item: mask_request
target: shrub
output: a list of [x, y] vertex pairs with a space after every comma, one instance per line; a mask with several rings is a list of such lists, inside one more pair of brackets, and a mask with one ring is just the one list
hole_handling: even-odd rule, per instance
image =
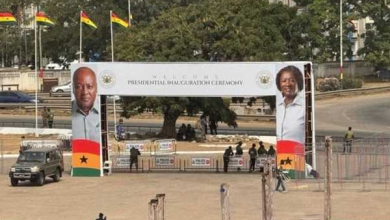
[[340, 88], [340, 84], [338, 79], [334, 77], [330, 77], [332, 78], [324, 78], [318, 85], [318, 90], [322, 92], [338, 90]]
[[342, 88], [345, 89], [349, 89], [362, 88], [363, 85], [363, 81], [361, 79], [349, 78], [344, 78], [342, 81]]

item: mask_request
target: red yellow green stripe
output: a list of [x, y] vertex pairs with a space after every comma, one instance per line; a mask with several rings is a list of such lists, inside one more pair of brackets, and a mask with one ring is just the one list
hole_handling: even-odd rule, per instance
[[76, 139], [72, 141], [72, 168], [73, 166], [72, 175], [75, 176], [100, 176], [102, 167], [101, 158], [101, 148], [100, 143], [89, 140], [83, 139]]
[[46, 14], [42, 12], [37, 12], [36, 15], [36, 22], [40, 25], [46, 25], [50, 26], [54, 25], [54, 22], [50, 20], [48, 16], [46, 16]]
[[112, 12], [111, 15], [111, 22], [122, 26], [126, 28], [129, 27], [129, 23], [126, 21], [120, 18]]
[[95, 23], [86, 15], [86, 13], [82, 11], [81, 14], [81, 22], [91, 27], [96, 29], [97, 27]]
[[0, 12], [0, 24], [3, 25], [9, 25], [16, 24], [16, 22], [17, 22], [15, 17], [10, 13], [6, 12]]

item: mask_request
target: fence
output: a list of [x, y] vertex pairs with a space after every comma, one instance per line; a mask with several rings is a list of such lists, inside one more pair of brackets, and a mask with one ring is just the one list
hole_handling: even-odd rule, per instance
[[[173, 154], [171, 155], [146, 155], [139, 156], [138, 163], [140, 173], [141, 172], [165, 171], [188, 172], [223, 172], [223, 159], [222, 155], [206, 155], [202, 154], [196, 155], [178, 155]], [[113, 162], [113, 172], [129, 172], [130, 158], [129, 154], [112, 154], [110, 157]], [[243, 157], [231, 157], [229, 164], [228, 171], [231, 172], [237, 173], [249, 171], [250, 163], [249, 157], [245, 156]], [[260, 171], [263, 166], [263, 162], [262, 157], [259, 157], [256, 162], [256, 171]]]
[[[352, 189], [371, 190], [387, 190], [390, 182], [390, 139], [388, 134], [382, 133], [370, 137], [352, 141], [351, 152], [349, 152], [346, 144], [342, 141], [336, 138], [333, 142], [333, 164], [332, 168], [333, 176], [333, 183], [336, 189], [344, 190], [354, 188]], [[321, 141], [316, 144], [316, 156], [317, 170], [320, 174], [324, 174], [325, 170], [325, 162], [326, 158], [325, 151], [325, 143]], [[321, 184], [323, 175], [315, 181], [318, 182], [318, 189], [322, 189]], [[351, 183], [347, 185], [346, 183]]]

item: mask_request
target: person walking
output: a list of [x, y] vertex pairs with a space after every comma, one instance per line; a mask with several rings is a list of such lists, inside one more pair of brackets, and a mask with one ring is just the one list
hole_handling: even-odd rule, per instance
[[250, 163], [249, 172], [251, 172], [255, 170], [255, 166], [257, 155], [256, 144], [253, 143], [251, 149], [250, 147], [248, 154], [249, 152], [250, 159]]
[[130, 150], [130, 171], [131, 173], [133, 164], [135, 164], [136, 170], [137, 172], [138, 170], [138, 156], [141, 155], [140, 151], [134, 147], [133, 146]]
[[49, 128], [52, 128], [53, 127], [54, 117], [53, 111], [52, 113], [49, 107], [47, 110], [48, 117], [47, 115], [48, 123]]
[[228, 170], [228, 165], [230, 161], [230, 157], [234, 155], [233, 151], [231, 146], [229, 146], [225, 151], [223, 155], [224, 167], [224, 172], [226, 173]]
[[[284, 184], [284, 180], [283, 167], [281, 166], [276, 170], [276, 174], [277, 182], [276, 191], [278, 191], [282, 192], [286, 192], [286, 189]], [[281, 185], [282, 189], [281, 191], [279, 189], [279, 188]]]
[[352, 127], [349, 127], [348, 130], [345, 135], [344, 140], [345, 140], [343, 153], [349, 152], [350, 154], [352, 151], [352, 143], [354, 138], [354, 134], [352, 130]]
[[41, 113], [42, 119], [42, 128], [48, 127], [48, 115], [47, 108], [45, 107], [43, 107], [43, 109]]

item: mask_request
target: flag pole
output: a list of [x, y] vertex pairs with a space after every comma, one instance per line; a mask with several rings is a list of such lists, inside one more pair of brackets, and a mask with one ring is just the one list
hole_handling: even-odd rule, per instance
[[112, 62], [114, 62], [114, 47], [113, 43], [114, 43], [113, 35], [113, 31], [112, 18], [112, 11], [110, 11], [110, 21], [111, 37], [111, 46], [112, 58]]
[[39, 137], [38, 132], [38, 107], [37, 105], [38, 101], [37, 97], [38, 83], [37, 77], [38, 71], [37, 73], [38, 64], [37, 43], [37, 28], [36, 13], [38, 12], [38, 8], [36, 8], [35, 17], [34, 29], [35, 35], [35, 114], [35, 137]]
[[42, 30], [41, 26], [38, 26], [39, 33], [38, 37], [39, 35], [39, 61], [40, 71], [43, 67], [42, 54], [42, 42], [41, 40]]
[[79, 54], [80, 52], [79, 57], [79, 63], [81, 63], [82, 59], [82, 11], [80, 11], [80, 47]]
[[128, 0], [128, 6], [129, 20], [129, 26], [131, 23], [131, 7], [130, 3], [131, 5], [131, 0]]
[[[113, 33], [112, 16], [112, 11], [110, 11], [110, 21], [111, 37], [111, 46], [112, 58], [112, 62], [114, 62], [114, 44]], [[117, 136], [116, 125], [117, 127], [116, 122], [116, 102], [115, 97], [113, 97], [114, 113], [114, 132], [115, 136]]]

